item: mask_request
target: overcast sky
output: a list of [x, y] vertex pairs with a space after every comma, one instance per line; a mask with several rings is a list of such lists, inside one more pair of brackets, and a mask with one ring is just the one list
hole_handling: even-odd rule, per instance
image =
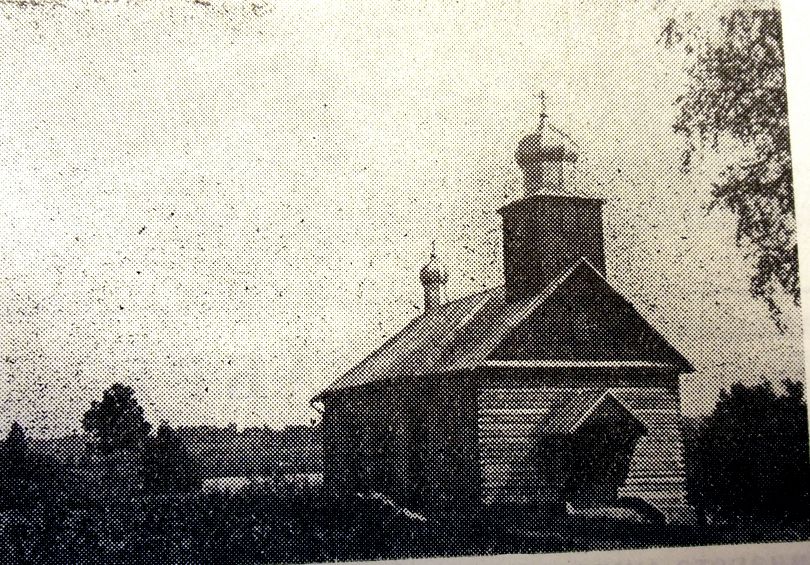
[[270, 3], [255, 11], [237, 3], [207, 7], [179, 1], [32, 7], [0, 6], [0, 335], [4, 376], [0, 381], [0, 430], [16, 418], [38, 435], [79, 429], [81, 415], [106, 386], [118, 381], [133, 385], [152, 422], [269, 425], [307, 422], [312, 414], [307, 400], [421, 311], [421, 291], [417, 276], [433, 238], [450, 271], [450, 298], [501, 283], [499, 219], [494, 209], [520, 195], [514, 150], [519, 139], [537, 125], [539, 89], [546, 90], [552, 123], [572, 134], [582, 149], [578, 189], [609, 198], [606, 212], [609, 279], [698, 367], [683, 383], [684, 411], [695, 414], [712, 406], [718, 388], [738, 379], [798, 377], [802, 370], [800, 316], [788, 308], [788, 333], [779, 336], [763, 305], [746, 295], [750, 267], [733, 242], [733, 223], [726, 213], [705, 210], [716, 162], [687, 178], [678, 171], [681, 141], [672, 134], [673, 100], [683, 85], [682, 54], [655, 44], [665, 19], [682, 11], [682, 2], [577, 1], [458, 3]]

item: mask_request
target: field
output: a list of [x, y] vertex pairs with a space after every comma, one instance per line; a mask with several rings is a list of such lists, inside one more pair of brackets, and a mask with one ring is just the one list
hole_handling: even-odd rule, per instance
[[[201, 426], [199, 427], [179, 427], [177, 433], [199, 465], [203, 480], [225, 477], [243, 477], [273, 475], [279, 473], [316, 473], [322, 471], [320, 431], [316, 428], [292, 426], [279, 430], [268, 428], [249, 428], [239, 431], [232, 427], [221, 428]], [[76, 434], [54, 439], [35, 439], [30, 443], [33, 450], [56, 459], [60, 463], [70, 466], [85, 467], [91, 465], [86, 447], [89, 440], [88, 436]]]

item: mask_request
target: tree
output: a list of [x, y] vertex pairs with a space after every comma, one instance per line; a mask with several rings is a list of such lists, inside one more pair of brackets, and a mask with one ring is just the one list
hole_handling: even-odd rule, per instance
[[777, 394], [769, 381], [748, 387], [739, 383], [732, 386], [729, 391], [723, 390], [712, 414], [688, 425], [684, 434], [687, 468], [687, 482], [690, 500], [701, 514], [707, 512], [734, 520], [753, 518], [775, 520], [789, 520], [808, 517], [810, 498], [810, 461], [808, 455], [807, 411], [801, 382], [783, 381], [784, 394]]
[[18, 423], [14, 421], [5, 441], [0, 444], [0, 510], [11, 508], [29, 508], [42, 503], [55, 504], [57, 500], [61, 501], [73, 493], [68, 490], [68, 478], [65, 470], [54, 457], [46, 453], [41, 453], [31, 449], [24, 430]]
[[688, 172], [697, 151], [707, 147], [724, 156], [732, 156], [720, 180], [713, 184], [711, 206], [719, 206], [731, 211], [737, 219], [736, 240], [753, 262], [754, 272], [750, 281], [750, 294], [764, 301], [780, 331], [785, 331], [777, 298], [783, 292], [799, 305], [798, 259], [783, 47], [780, 11], [775, 9], [734, 9], [721, 18], [718, 34], [705, 32], [703, 26], [688, 17], [680, 22], [670, 18], [661, 34], [666, 47], [682, 45], [687, 56], [688, 89], [675, 101], [681, 110], [673, 125], [674, 131], [684, 136], [683, 169]]
[[25, 435], [25, 431], [17, 421], [13, 422], [2, 449], [3, 454], [5, 461], [23, 461], [27, 455], [28, 449], [28, 441]]
[[104, 391], [101, 401], [93, 401], [90, 408], [85, 414], [82, 421], [84, 430], [94, 435], [98, 442], [98, 447], [102, 453], [110, 453], [116, 450], [124, 450], [133, 451], [139, 448], [149, 434], [151, 427], [149, 423], [145, 421], [143, 409], [136, 400], [134, 391], [131, 387], [120, 384], [115, 384]]
[[28, 441], [21, 425], [15, 421], [12, 425], [5, 441], [0, 446], [0, 509], [19, 507], [28, 498], [30, 487], [28, 480], [30, 473], [31, 459], [28, 452]]
[[155, 493], [184, 492], [199, 487], [201, 483], [200, 474], [197, 462], [190, 454], [185, 444], [175, 431], [166, 422], [162, 422], [158, 428], [155, 436], [148, 438], [144, 445], [141, 467], [141, 478], [145, 489], [149, 492]]

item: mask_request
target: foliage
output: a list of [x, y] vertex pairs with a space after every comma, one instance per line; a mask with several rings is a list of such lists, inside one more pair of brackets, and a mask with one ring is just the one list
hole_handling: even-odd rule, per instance
[[162, 422], [158, 428], [154, 437], [150, 437], [145, 441], [141, 458], [140, 473], [143, 486], [149, 493], [186, 492], [201, 487], [200, 470], [196, 460], [190, 455], [186, 446], [175, 431], [166, 422]]
[[718, 183], [713, 184], [712, 205], [726, 208], [737, 217], [736, 241], [753, 261], [754, 271], [750, 283], [750, 293], [765, 302], [780, 330], [784, 329], [776, 297], [780, 288], [799, 305], [798, 259], [783, 47], [780, 13], [777, 9], [734, 9], [721, 19], [719, 36], [705, 32], [701, 26], [688, 18], [680, 23], [671, 18], [661, 34], [666, 46], [683, 45], [690, 61], [687, 65], [688, 90], [675, 101], [681, 110], [672, 127], [687, 140], [682, 167], [688, 171], [693, 158], [700, 148], [707, 147], [725, 155], [734, 155]]
[[27, 454], [28, 448], [28, 441], [25, 435], [25, 431], [17, 421], [13, 422], [8, 435], [2, 447], [3, 458], [7, 460], [23, 460]]
[[[118, 498], [115, 509], [88, 501], [76, 511], [61, 503], [0, 515], [0, 555], [12, 558], [12, 563], [48, 563], [169, 564], [282, 563], [372, 559], [466, 553], [485, 549], [475, 540], [467, 539], [445, 528], [412, 520], [375, 500], [339, 500], [324, 496], [317, 490], [279, 491], [275, 485], [263, 485], [236, 492], [199, 492], [184, 495], [177, 493]], [[111, 529], [108, 515], [112, 509], [127, 518], [118, 522], [116, 531]]]
[[102, 401], [93, 401], [90, 408], [85, 414], [82, 421], [83, 428], [98, 439], [98, 449], [103, 453], [109, 453], [116, 450], [127, 450], [132, 451], [138, 449], [150, 432], [151, 427], [149, 423], [145, 421], [143, 409], [136, 400], [134, 391], [131, 387], [120, 384], [115, 384], [103, 392]]
[[64, 467], [48, 456], [31, 451], [23, 428], [15, 422], [7, 438], [0, 448], [0, 553], [8, 563], [57, 563], [66, 555], [70, 556], [70, 562], [78, 565], [93, 562], [93, 558], [98, 555], [97, 547], [94, 543], [94, 533], [87, 520], [82, 519], [80, 509], [87, 499], [80, 482]]
[[323, 495], [318, 487], [293, 483], [278, 475], [275, 481], [256, 482], [234, 492], [201, 489], [197, 467], [176, 431], [163, 422], [153, 435], [144, 439], [139, 452], [119, 450], [107, 454], [103, 459], [90, 458], [78, 465], [54, 464], [30, 451], [22, 427], [14, 426], [2, 448], [1, 471], [18, 468], [24, 471], [11, 474], [25, 482], [3, 484], [15, 495], [0, 510], [0, 554], [7, 562], [24, 564], [89, 563], [129, 564], [146, 563], [171, 563], [302, 562], [458, 553], [471, 544], [445, 529], [411, 519], [397, 509], [372, 499], [338, 500]]
[[769, 381], [748, 387], [738, 383], [732, 386], [729, 391], [722, 390], [717, 405], [711, 414], [693, 423], [684, 435], [687, 461], [687, 477], [690, 499], [698, 510], [736, 521], [747, 519], [778, 521], [810, 518], [810, 462], [808, 458], [807, 411], [801, 383], [785, 380], [785, 394], [777, 394]]
[[0, 511], [17, 508], [29, 508], [59, 496], [64, 486], [66, 478], [59, 465], [50, 457], [31, 451], [24, 430], [18, 423], [14, 422], [6, 439], [0, 446]]
[[29, 498], [30, 485], [28, 480], [31, 464], [28, 451], [28, 442], [23, 429], [18, 422], [14, 422], [6, 439], [0, 447], [0, 509], [15, 508]]

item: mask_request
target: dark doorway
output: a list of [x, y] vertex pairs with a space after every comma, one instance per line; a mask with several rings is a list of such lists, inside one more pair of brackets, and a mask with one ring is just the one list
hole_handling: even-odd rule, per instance
[[645, 431], [643, 425], [630, 414], [625, 411], [604, 405], [570, 435], [570, 455], [571, 467], [565, 486], [566, 500], [578, 507], [588, 507], [615, 503], [618, 498], [618, 490], [624, 483], [627, 477], [631, 458], [637, 442]]

